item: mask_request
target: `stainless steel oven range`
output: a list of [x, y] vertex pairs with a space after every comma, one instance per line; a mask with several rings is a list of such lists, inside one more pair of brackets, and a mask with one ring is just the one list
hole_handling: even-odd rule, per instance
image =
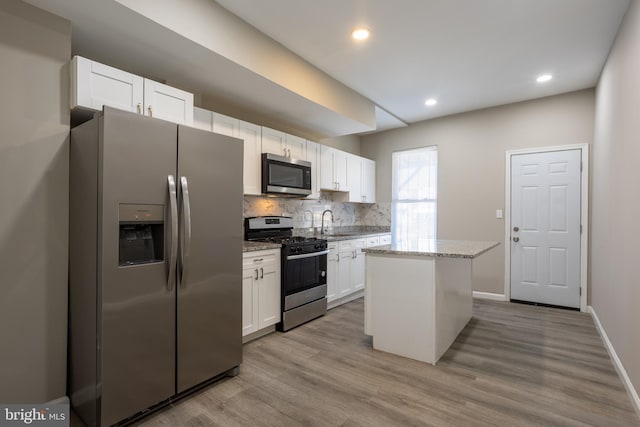
[[281, 321], [277, 326], [278, 331], [286, 331], [325, 314], [327, 306], [326, 294], [327, 290], [327, 262], [328, 246], [326, 240], [292, 235], [293, 219], [288, 217], [266, 216], [245, 219], [245, 239], [252, 241], [267, 241], [281, 244], [281, 304], [282, 312]]

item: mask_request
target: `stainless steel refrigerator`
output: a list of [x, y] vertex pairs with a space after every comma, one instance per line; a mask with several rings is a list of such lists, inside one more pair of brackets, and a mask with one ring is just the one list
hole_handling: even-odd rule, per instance
[[241, 320], [242, 218], [243, 142], [237, 139], [105, 107], [101, 114], [72, 130], [70, 150], [70, 277], [69, 300], [70, 328], [69, 391], [75, 412], [89, 425], [110, 425], [167, 402], [174, 397], [221, 375], [236, 375], [242, 356]]

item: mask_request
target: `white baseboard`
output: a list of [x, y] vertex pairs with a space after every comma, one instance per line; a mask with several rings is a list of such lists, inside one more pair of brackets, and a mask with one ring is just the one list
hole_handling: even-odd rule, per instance
[[611, 358], [615, 368], [625, 387], [630, 397], [637, 414], [640, 416], [640, 397], [633, 385], [621, 361], [618, 356], [603, 327], [595, 311], [592, 306], [588, 306], [587, 310], [591, 315], [594, 321], [596, 328], [600, 335]]
[[504, 294], [491, 293], [485, 292], [473, 291], [473, 298], [484, 299], [498, 301], [507, 301], [507, 300]]

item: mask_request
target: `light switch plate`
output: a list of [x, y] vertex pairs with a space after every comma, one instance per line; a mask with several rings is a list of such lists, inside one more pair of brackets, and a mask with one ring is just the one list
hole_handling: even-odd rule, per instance
[[499, 219], [503, 219], [503, 210], [501, 209], [497, 209], [496, 212], [496, 218]]

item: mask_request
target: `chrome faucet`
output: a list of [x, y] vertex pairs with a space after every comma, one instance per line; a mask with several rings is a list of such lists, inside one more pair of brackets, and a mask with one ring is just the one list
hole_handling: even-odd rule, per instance
[[328, 211], [331, 215], [331, 222], [333, 223], [334, 220], [333, 213], [330, 209], [326, 209], [328, 210], [323, 211], [322, 215], [321, 230], [321, 234], [323, 234], [325, 233], [324, 222], [325, 215]]

